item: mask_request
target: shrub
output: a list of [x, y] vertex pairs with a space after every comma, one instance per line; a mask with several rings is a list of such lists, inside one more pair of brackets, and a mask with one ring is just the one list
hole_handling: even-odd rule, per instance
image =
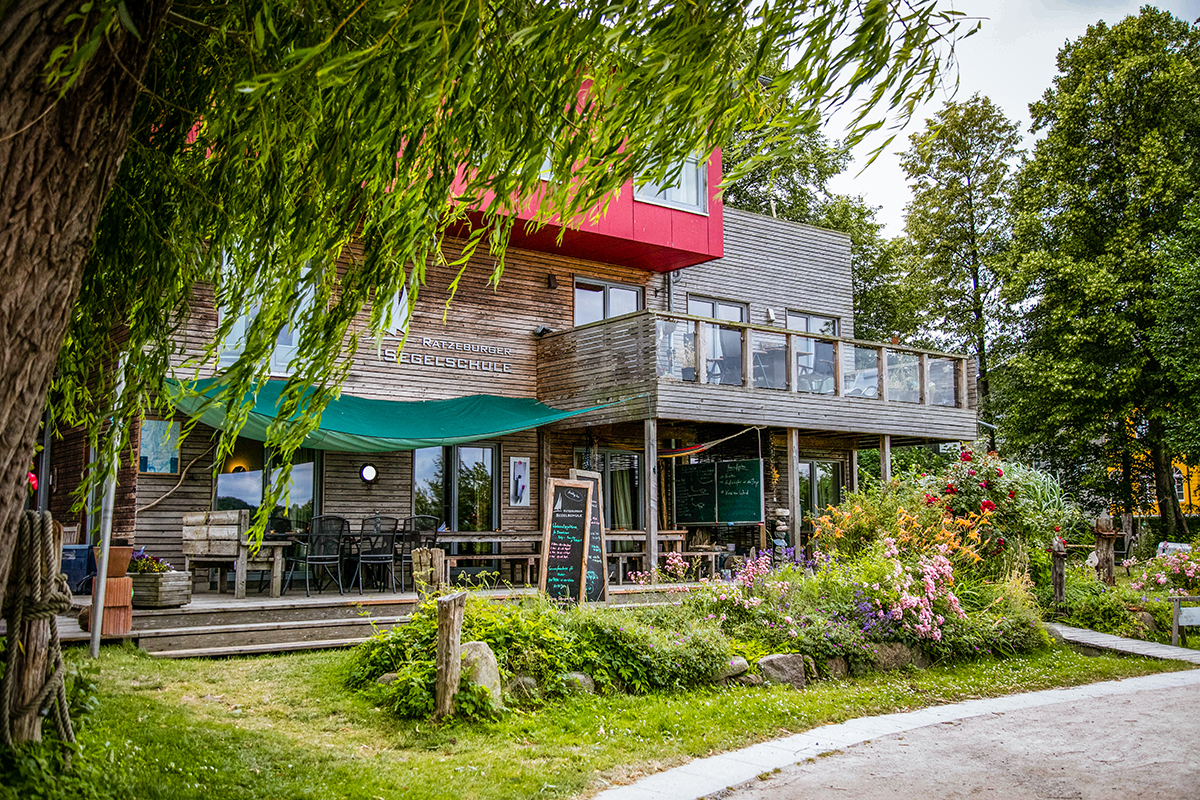
[[1170, 595], [1186, 596], [1200, 594], [1200, 553], [1177, 552], [1153, 558], [1145, 564], [1141, 576], [1129, 586], [1135, 591], [1162, 591]]

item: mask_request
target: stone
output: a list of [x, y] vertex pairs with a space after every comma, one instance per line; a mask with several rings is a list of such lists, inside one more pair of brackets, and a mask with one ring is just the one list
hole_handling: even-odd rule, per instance
[[836, 657], [826, 659], [825, 663], [826, 673], [830, 679], [843, 679], [849, 676], [849, 669], [845, 657]]
[[516, 675], [508, 682], [507, 689], [508, 693], [513, 697], [520, 699], [532, 699], [537, 697], [540, 692], [540, 688], [536, 679], [528, 675]]
[[1135, 612], [1134, 617], [1147, 631], [1153, 633], [1158, 631], [1153, 615], [1148, 612], [1142, 611], [1140, 612]]
[[714, 681], [723, 681], [740, 675], [744, 673], [749, 669], [749, 665], [746, 659], [740, 656], [735, 656], [712, 677]]
[[570, 672], [562, 675], [561, 678], [566, 692], [570, 694], [577, 694], [581, 693], [590, 694], [595, 694], [595, 687], [593, 679], [589, 675], [579, 672]]
[[768, 683], [787, 684], [801, 690], [806, 685], [804, 656], [799, 654], [774, 654], [763, 657], [758, 663], [758, 667], [763, 677]]
[[918, 648], [901, 643], [879, 643], [874, 646], [876, 668], [882, 671], [896, 670], [911, 665], [921, 669], [927, 669], [932, 663], [926, 654]]
[[487, 689], [495, 709], [503, 708], [503, 700], [498, 663], [492, 650], [485, 642], [473, 641], [464, 643], [461, 649], [462, 657], [462, 675], [471, 683], [480, 685]]
[[734, 680], [739, 684], [745, 686], [760, 686], [765, 682], [761, 675], [750, 673], [746, 673], [736, 677]]
[[810, 681], [820, 680], [820, 678], [815, 661], [811, 656], [805, 654], [804, 658], [806, 671], [806, 679]]
[[394, 672], [390, 672], [382, 675], [377, 679], [377, 683], [385, 685], [389, 685], [395, 682], [398, 677], [398, 673]]

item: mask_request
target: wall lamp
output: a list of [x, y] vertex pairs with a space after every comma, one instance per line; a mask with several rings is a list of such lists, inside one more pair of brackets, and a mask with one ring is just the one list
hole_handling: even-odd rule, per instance
[[363, 464], [360, 469], [360, 477], [364, 483], [369, 484], [367, 485], [374, 483], [378, 477], [378, 471], [376, 467], [373, 463], [368, 462]]
[[543, 325], [538, 325], [532, 332], [535, 337], [541, 337], [553, 332], [553, 329]]

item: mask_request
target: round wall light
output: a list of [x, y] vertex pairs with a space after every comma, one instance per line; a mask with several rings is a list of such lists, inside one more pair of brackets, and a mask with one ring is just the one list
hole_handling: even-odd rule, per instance
[[372, 463], [369, 462], [362, 465], [360, 469], [360, 476], [363, 482], [369, 484], [373, 483], [378, 478], [378, 472], [376, 466]]

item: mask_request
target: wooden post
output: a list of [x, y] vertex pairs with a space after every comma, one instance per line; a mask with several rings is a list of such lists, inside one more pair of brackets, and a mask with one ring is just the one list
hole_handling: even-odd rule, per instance
[[886, 434], [880, 436], [880, 469], [881, 473], [880, 477], [881, 483], [886, 484], [891, 480], [891, 436]]
[[929, 364], [930, 362], [928, 353], [923, 352], [919, 354], [919, 382], [920, 392], [919, 399], [921, 405], [930, 405], [931, 395], [928, 389], [929, 387]]
[[859, 487], [858, 464], [858, 450], [854, 449], [850, 451], [850, 466], [849, 464], [850, 473], [848, 483], [851, 492], [857, 492]]
[[452, 715], [454, 711], [454, 699], [459, 687], [461, 672], [461, 634], [467, 592], [457, 592], [437, 599], [438, 618], [436, 664], [436, 697], [435, 718], [442, 718]]
[[658, 506], [657, 431], [656, 419], [649, 418], [644, 421], [644, 439], [645, 479], [643, 487], [644, 524], [646, 536], [646, 544], [651, 575], [655, 574], [658, 561]]
[[791, 531], [790, 537], [792, 546], [798, 549], [805, 544], [802, 539], [803, 522], [801, 518], [802, 504], [799, 495], [799, 477], [798, 473], [799, 451], [799, 431], [795, 428], [787, 428], [787, 464], [789, 523]]
[[412, 574], [415, 588], [422, 600], [435, 593], [442, 587], [445, 570], [445, 552], [439, 548], [415, 548], [412, 552]]
[[1067, 555], [1065, 547], [1061, 540], [1057, 537], [1053, 537], [1051, 546], [1052, 562], [1052, 578], [1053, 600], [1056, 612], [1060, 610], [1065, 601], [1065, 563]]
[[549, 429], [542, 428], [538, 430], [539, 464], [539, 470], [537, 476], [531, 476], [530, 483], [530, 491], [533, 491], [534, 487], [538, 487], [538, 520], [544, 517], [544, 506], [547, 501], [542, 490], [551, 472], [551, 456], [552, 434]]
[[752, 344], [752, 332], [750, 328], [741, 328], [742, 387], [754, 387], [752, 361], [753, 361]]
[[1108, 586], [1115, 586], [1115, 540], [1119, 534], [1112, 531], [1104, 532], [1098, 531], [1095, 536], [1096, 544], [1095, 550], [1097, 557], [1096, 569], [1098, 578]]
[[877, 370], [877, 397], [884, 401], [889, 401], [887, 349], [883, 347], [876, 348]]
[[702, 384], [707, 383], [707, 339], [708, 335], [707, 324], [693, 321], [694, 329], [694, 354], [696, 382]]
[[786, 387], [789, 392], [798, 392], [798, 372], [796, 342], [797, 338], [794, 334], [788, 333], [785, 338]]

